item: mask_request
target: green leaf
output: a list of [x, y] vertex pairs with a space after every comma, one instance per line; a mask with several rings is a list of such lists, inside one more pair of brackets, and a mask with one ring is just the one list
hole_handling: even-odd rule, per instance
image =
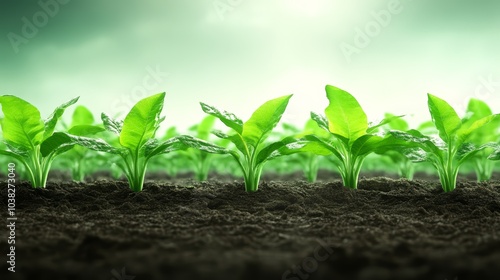
[[472, 143], [463, 143], [465, 144], [461, 145], [457, 153], [457, 159], [462, 163], [466, 161], [472, 157], [479, 152], [484, 150], [488, 148], [491, 148], [496, 150], [500, 149], [500, 148], [499, 144], [495, 143], [489, 143], [482, 145], [478, 147]]
[[123, 128], [123, 121], [121, 121], [115, 120], [110, 117], [104, 113], [102, 113], [101, 116], [105, 129], [116, 134], [116, 135], [120, 135], [121, 132]]
[[329, 124], [328, 121], [325, 116], [323, 116], [314, 112], [312, 112], [310, 113], [311, 119], [315, 121], [319, 127], [329, 132], [330, 132], [329, 128]]
[[163, 108], [165, 93], [161, 93], [143, 99], [134, 106], [125, 118], [122, 130], [120, 134], [120, 144], [125, 147], [133, 151], [140, 149], [149, 139], [154, 138], [156, 132], [160, 124], [160, 115]]
[[216, 117], [210, 115], [206, 117], [205, 117], [197, 127], [197, 137], [200, 139], [204, 140], [208, 140], [208, 139], [216, 120]]
[[63, 104], [56, 108], [52, 114], [46, 119], [44, 123], [45, 125], [45, 130], [44, 134], [43, 139], [46, 139], [51, 136], [54, 132], [55, 126], [56, 126], [58, 121], [68, 107], [74, 104], [78, 101], [79, 97], [77, 97]]
[[146, 147], [145, 154], [148, 159], [154, 156], [180, 150], [185, 150], [189, 148], [194, 148], [204, 152], [216, 154], [227, 154], [230, 152], [224, 148], [219, 146], [191, 136], [185, 135], [180, 135], [182, 136], [177, 136], [161, 143], [159, 143], [153, 139], [147, 142], [145, 146]]
[[79, 125], [93, 125], [95, 121], [92, 112], [84, 106], [81, 105], [76, 107], [74, 112], [73, 113], [71, 127], [73, 127]]
[[458, 129], [460, 129], [462, 122], [454, 109], [445, 101], [435, 96], [428, 94], [428, 106], [434, 123], [439, 132], [440, 138], [445, 142], [450, 144], [452, 137]]
[[485, 102], [478, 99], [472, 98], [469, 101], [468, 106], [466, 112], [466, 116], [464, 119], [467, 121], [473, 120], [474, 121], [489, 116], [493, 114], [491, 109], [490, 108]]
[[392, 114], [386, 113], [385, 115], [385, 119], [389, 119], [391, 120], [388, 124], [391, 129], [393, 130], [406, 131], [410, 129], [409, 125], [402, 117], [398, 117]]
[[492, 154], [491, 153], [488, 157], [489, 160], [492, 160], [497, 161], [495, 160], [500, 160], [500, 149], [495, 150]]
[[367, 116], [356, 99], [352, 95], [345, 91], [335, 87], [328, 85], [326, 87], [327, 96], [329, 101], [329, 106], [324, 110], [329, 123], [329, 129], [331, 133], [338, 135], [348, 140], [352, 143], [357, 139], [367, 133], [368, 125]]
[[333, 155], [339, 159], [343, 158], [341, 154], [340, 154], [335, 146], [328, 142], [322, 139], [321, 139], [315, 135], [308, 135], [301, 138], [304, 140], [308, 141], [305, 146], [300, 150], [304, 152], [309, 152], [318, 155], [325, 156], [333, 154]]
[[204, 112], [208, 114], [216, 117], [222, 121], [227, 127], [231, 128], [237, 132], [237, 133], [242, 134], [243, 130], [243, 123], [237, 116], [232, 113], [231, 113], [224, 111], [222, 112], [217, 109], [214, 107], [201, 102], [200, 103], [201, 107]]
[[396, 138], [408, 142], [417, 144], [418, 148], [423, 150], [427, 153], [430, 153], [436, 155], [436, 157], [441, 158], [442, 156], [442, 149], [441, 151], [442, 146], [434, 140], [429, 137], [422, 134], [416, 130], [408, 130], [407, 132], [397, 131], [390, 131], [389, 133]]
[[[404, 121], [400, 119], [404, 116], [402, 115], [400, 116], [391, 116], [386, 118], [381, 121], [376, 125], [372, 125], [367, 129], [367, 133], [371, 133], [376, 132], [378, 128], [387, 124], [390, 124], [398, 120], [401, 120], [403, 123]], [[407, 130], [409, 129], [405, 129], [403, 130]]]
[[383, 140], [384, 140], [384, 138], [379, 136], [373, 135], [363, 135], [355, 141], [353, 142], [351, 150], [352, 154], [358, 157], [362, 157], [367, 155], [375, 151]]
[[25, 162], [24, 158], [22, 157], [24, 156], [10, 151], [2, 150], [0, 148], [0, 155], [8, 156], [18, 160], [22, 162]]
[[212, 133], [219, 138], [229, 141], [235, 145], [237, 149], [243, 153], [244, 154], [249, 156], [250, 154], [248, 148], [241, 135], [236, 133], [237, 134], [229, 135], [225, 134], [220, 131], [215, 130]]
[[204, 152], [215, 154], [228, 154], [229, 150], [226, 149], [217, 145], [210, 143], [201, 139], [198, 139], [194, 137], [186, 135], [181, 135], [183, 136], [178, 136], [179, 141], [185, 145], [190, 148], [194, 148]]
[[[481, 128], [482, 128], [489, 123], [494, 120], [500, 118], [500, 115], [490, 115], [479, 119], [475, 121], [471, 121], [464, 123], [460, 129], [458, 130], [457, 135], [459, 142], [459, 144], [462, 143], [467, 140], [468, 137], [475, 131]], [[494, 133], [493, 131], [490, 133]]]
[[104, 152], [114, 154], [120, 154], [124, 151], [113, 147], [107, 143], [100, 139], [96, 139], [92, 138], [76, 136], [61, 132], [56, 132], [50, 137], [45, 140], [41, 145], [40, 150], [43, 156], [46, 157], [60, 149], [71, 147], [75, 145], [79, 145], [95, 151]]
[[418, 163], [431, 161], [431, 154], [421, 148], [407, 148], [409, 149], [404, 149], [402, 152], [409, 160], [415, 163]]
[[44, 124], [41, 119], [39, 110], [29, 103], [17, 97], [9, 95], [0, 96], [0, 103], [2, 106], [2, 110], [5, 116], [2, 122], [3, 137], [7, 141], [26, 151], [31, 151], [42, 142], [45, 128]]
[[76, 125], [69, 129], [68, 133], [73, 135], [80, 136], [91, 136], [101, 132], [105, 131], [105, 129], [101, 127], [92, 125]]
[[[327, 156], [332, 154], [333, 147], [328, 144], [329, 143], [324, 142], [320, 142], [321, 140], [317, 137], [318, 142], [314, 141], [307, 140], [305, 138], [297, 140], [292, 142], [286, 143], [274, 151], [265, 158], [266, 161], [268, 161], [276, 158], [282, 156], [290, 155], [298, 153], [310, 153], [308, 154]], [[315, 137], [314, 135], [310, 137]], [[260, 157], [264, 158], [263, 156]]]
[[[270, 159], [271, 159], [271, 155], [277, 151], [278, 150], [284, 147], [293, 143], [298, 143], [298, 141], [293, 137], [287, 137], [279, 141], [270, 144], [262, 149], [257, 155], [256, 161], [256, 165], [257, 165], [261, 164]], [[274, 158], [278, 156], [276, 153], [272, 158]], [[301, 148], [306, 145], [305, 144], [300, 147]]]
[[270, 100], [261, 105], [252, 115], [248, 121], [244, 123], [242, 135], [247, 145], [255, 147], [265, 139], [276, 125], [278, 124], [285, 110], [292, 95], [288, 95]]

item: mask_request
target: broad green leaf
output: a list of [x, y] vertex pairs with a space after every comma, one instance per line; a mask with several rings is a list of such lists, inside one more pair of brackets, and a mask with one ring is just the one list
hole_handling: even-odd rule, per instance
[[408, 130], [407, 132], [397, 131], [390, 131], [389, 133], [396, 138], [405, 141], [412, 143], [419, 144], [416, 146], [423, 150], [427, 153], [435, 154], [437, 157], [441, 158], [442, 153], [441, 146], [435, 141], [431, 138], [422, 134], [416, 130]]
[[431, 161], [431, 154], [430, 154], [426, 151], [420, 148], [407, 148], [409, 149], [404, 149], [402, 152], [409, 160], [415, 163], [418, 163]]
[[116, 135], [120, 135], [121, 132], [123, 128], [123, 121], [121, 121], [115, 120], [104, 113], [102, 113], [101, 116], [102, 121], [105, 128], [107, 130], [116, 134]]
[[0, 96], [0, 102], [4, 116], [2, 123], [3, 136], [6, 141], [14, 144], [22, 150], [29, 151], [33, 150], [42, 142], [45, 128], [38, 109], [29, 103], [17, 97], [9, 95]]
[[458, 129], [460, 129], [462, 122], [454, 109], [445, 101], [433, 95], [428, 94], [428, 106], [434, 123], [439, 132], [440, 138], [447, 143], [451, 143], [452, 137]]
[[200, 139], [204, 140], [208, 140], [208, 139], [217, 118], [211, 115], [206, 116], [197, 127], [197, 137]]
[[330, 102], [328, 107], [324, 110], [329, 123], [329, 129], [331, 133], [338, 135], [347, 139], [352, 143], [357, 139], [367, 133], [368, 125], [367, 116], [356, 99], [352, 95], [345, 91], [335, 87], [328, 85], [326, 87], [327, 96]]
[[243, 130], [242, 134], [243, 138], [248, 145], [255, 147], [268, 136], [268, 135], [279, 122], [285, 110], [292, 95], [288, 95], [267, 101], [254, 112], [248, 121], [243, 124]]
[[261, 164], [270, 159], [270, 156], [276, 151], [284, 147], [293, 143], [298, 143], [298, 141], [293, 137], [287, 137], [281, 140], [270, 144], [258, 152], [256, 159], [256, 165], [257, 165]]
[[322, 139], [321, 139], [315, 135], [308, 135], [304, 137], [303, 136], [303, 140], [309, 141], [311, 143], [307, 143], [307, 145], [302, 148], [301, 151], [306, 152], [310, 152], [317, 155], [327, 156], [332, 154], [339, 159], [343, 159], [342, 155], [338, 152], [337, 148], [335, 147], [330, 143]]
[[494, 149], [496, 150], [500, 148], [499, 144], [495, 143], [489, 143], [479, 146], [477, 146], [472, 143], [463, 143], [465, 144], [461, 145], [457, 153], [457, 158], [460, 162], [461, 163], [466, 161], [470, 158], [472, 157], [479, 152], [489, 148]]
[[68, 107], [74, 104], [78, 101], [79, 97], [77, 97], [57, 107], [51, 115], [46, 119], [44, 123], [45, 125], [45, 129], [43, 138], [44, 140], [51, 136], [54, 132], [55, 126], [56, 126], [58, 121]]
[[76, 136], [61, 132], [56, 132], [50, 137], [45, 140], [41, 145], [40, 150], [43, 156], [46, 157], [60, 149], [68, 147], [71, 147], [75, 145], [79, 145], [95, 151], [99, 151], [114, 154], [121, 154], [122, 150], [113, 147], [107, 143], [100, 139], [96, 139], [92, 138]]
[[363, 135], [355, 141], [353, 142], [351, 150], [352, 154], [356, 156], [362, 157], [367, 155], [375, 151], [383, 140], [384, 140], [384, 138], [379, 136], [373, 135]]
[[468, 137], [475, 131], [483, 127], [495, 119], [496, 119], [500, 118], [500, 115], [490, 115], [479, 119], [475, 121], [471, 121], [464, 123], [460, 129], [458, 130], [457, 135], [459, 142], [459, 144], [462, 143], [467, 140]]
[[91, 136], [101, 132], [105, 131], [105, 129], [101, 127], [92, 125], [77, 125], [75, 126], [74, 126], [68, 130], [68, 133], [77, 136]]
[[237, 133], [242, 134], [243, 130], [243, 124], [242, 120], [241, 120], [232, 113], [231, 113], [224, 111], [222, 112], [217, 109], [214, 107], [201, 102], [200, 103], [201, 107], [204, 112], [208, 114], [216, 117], [222, 121], [227, 127], [231, 128], [237, 132]]
[[95, 121], [92, 112], [84, 106], [81, 105], [76, 107], [72, 117], [72, 121], [71, 126], [72, 127], [79, 125], [93, 125]]
[[140, 149], [149, 139], [154, 138], [156, 132], [160, 124], [160, 115], [163, 108], [165, 93], [161, 93], [143, 99], [134, 106], [125, 118], [122, 130], [120, 134], [120, 144], [125, 147], [133, 151]]

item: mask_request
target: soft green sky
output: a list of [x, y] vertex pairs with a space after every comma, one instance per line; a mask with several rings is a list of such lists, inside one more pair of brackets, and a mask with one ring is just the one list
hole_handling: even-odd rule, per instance
[[[302, 125], [311, 110], [322, 111], [328, 105], [323, 86], [330, 84], [343, 88], [356, 96], [372, 120], [380, 119], [385, 111], [400, 114], [416, 114], [416, 121], [427, 120], [426, 93], [430, 92], [447, 100], [463, 113], [465, 103], [470, 96], [476, 96], [487, 101], [495, 112], [500, 112], [500, 1], [428, 0], [421, 1], [401, 0], [390, 20], [377, 30], [373, 23], [375, 13], [389, 10], [391, 0], [358, 1], [320, 0], [194, 0], [174, 1], [58, 0], [40, 0], [44, 3], [58, 3], [58, 10], [44, 25], [43, 10], [37, 1], [5, 0], [0, 5], [1, 36], [0, 53], [0, 94], [15, 94], [39, 107], [45, 117], [57, 105], [76, 96], [82, 96], [79, 103], [90, 107], [95, 113], [106, 112], [110, 114], [124, 112], [143, 96], [163, 91], [168, 92], [164, 114], [168, 117], [165, 126], [177, 125], [183, 128], [199, 121], [204, 115], [197, 102], [202, 101], [233, 112], [245, 120], [262, 103], [268, 99], [290, 93], [295, 93], [284, 119]], [[341, 47], [349, 43], [354, 49], [357, 29], [379, 32], [347, 59]], [[33, 22], [40, 26], [30, 39], [13, 47], [12, 38], [23, 35], [24, 17]], [[232, 4], [231, 10], [216, 10], [215, 3], [221, 9]]]

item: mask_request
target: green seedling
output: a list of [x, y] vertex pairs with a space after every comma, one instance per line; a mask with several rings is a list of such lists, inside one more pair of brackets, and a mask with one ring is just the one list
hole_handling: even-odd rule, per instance
[[110, 141], [113, 143], [108, 143], [100, 139], [77, 136], [66, 133], [56, 133], [51, 137], [53, 145], [48, 145], [42, 146], [42, 154], [48, 153], [76, 145], [80, 145], [93, 150], [118, 155], [121, 159], [117, 164], [127, 177], [129, 185], [132, 190], [137, 192], [143, 190], [144, 179], [147, 168], [147, 164], [152, 157], [171, 152], [188, 148], [183, 141], [189, 141], [193, 138], [189, 136], [179, 136], [160, 143], [155, 137], [156, 132], [164, 118], [160, 117], [164, 103], [165, 93], [161, 93], [143, 99], [136, 104], [127, 115], [124, 121], [118, 121], [111, 118], [105, 114], [101, 116], [105, 129], [114, 133], [118, 137], [117, 141]]
[[[192, 148], [185, 151], [186, 156], [191, 163], [194, 168], [195, 176], [198, 181], [204, 181], [207, 179], [211, 164], [212, 164], [213, 154], [208, 153], [197, 149]], [[196, 137], [201, 140], [208, 141], [212, 130], [216, 120], [216, 117], [209, 115], [204, 118], [199, 124], [194, 126], [189, 129], [196, 133]]]
[[4, 116], [2, 123], [3, 136], [7, 149], [1, 149], [0, 154], [12, 157], [22, 163], [24, 167], [33, 188], [45, 188], [47, 183], [47, 177], [54, 159], [71, 148], [67, 147], [51, 151], [47, 153], [42, 153], [42, 146], [54, 144], [53, 134], [58, 121], [66, 109], [78, 101], [78, 97], [56, 108], [54, 112], [46, 119], [42, 120], [39, 110], [35, 106], [20, 98], [9, 95], [0, 96], [0, 102]]
[[[475, 145], [479, 146], [486, 143], [496, 142], [500, 142], [500, 118], [496, 118], [489, 123], [479, 128], [470, 136], [469, 141]], [[491, 180], [495, 162], [487, 159], [489, 149], [485, 149], [470, 157], [469, 162], [473, 167], [477, 177], [477, 181], [480, 182]], [[471, 99], [468, 104], [466, 115], [464, 119], [465, 123], [471, 123], [493, 114], [489, 106], [483, 101], [476, 99]]]
[[365, 113], [356, 99], [349, 93], [333, 86], [327, 85], [326, 90], [329, 105], [325, 110], [326, 117], [315, 113], [311, 113], [311, 118], [323, 129], [328, 132], [329, 138], [326, 139], [317, 135], [307, 135], [303, 139], [309, 143], [303, 147], [300, 151], [307, 151], [326, 156], [333, 155], [338, 163], [337, 167], [343, 180], [343, 185], [348, 188], [357, 189], [359, 176], [363, 162], [368, 155], [376, 151], [381, 152], [392, 149], [399, 145], [404, 145], [403, 142], [391, 137], [386, 137], [375, 134], [377, 129], [399, 117], [394, 117], [382, 120], [379, 124], [369, 124]]
[[[85, 174], [88, 174], [96, 170], [96, 153], [85, 148], [77, 145], [61, 157], [60, 162], [65, 166], [70, 167], [73, 180], [78, 181], [84, 181]], [[90, 137], [105, 131], [104, 127], [96, 125], [95, 122], [94, 117], [90, 110], [83, 106], [77, 106], [72, 116], [72, 120], [68, 132], [70, 135]]]
[[[279, 122], [285, 110], [292, 95], [288, 95], [268, 101], [259, 107], [245, 123], [233, 114], [225, 111], [222, 112], [215, 108], [204, 103], [201, 103], [202, 110], [208, 114], [217, 117], [220, 121], [235, 132], [229, 135], [221, 132], [214, 132], [215, 135], [222, 139], [226, 139], [233, 143], [236, 148], [231, 150], [219, 146], [215, 153], [229, 153], [237, 162], [244, 176], [245, 188], [247, 192], [254, 192], [258, 190], [259, 183], [263, 168], [266, 162], [282, 155], [279, 151], [284, 147], [294, 151], [294, 145], [295, 139], [290, 137], [268, 144], [264, 144], [266, 139]], [[198, 145], [198, 148], [204, 148], [207, 142], [192, 142]], [[210, 146], [204, 150], [212, 153]]]
[[[477, 130], [499, 117], [499, 115], [488, 115], [473, 121], [468, 121], [460, 119], [455, 110], [445, 101], [433, 95], [428, 94], [428, 106], [433, 121], [439, 133], [439, 138], [432, 138], [424, 135], [420, 132], [416, 130], [410, 130], [406, 132], [398, 131], [393, 131], [389, 132], [395, 137], [408, 142], [412, 146], [403, 148], [402, 151], [408, 158], [414, 162], [430, 162], [438, 172], [443, 190], [447, 192], [453, 191], [456, 187], [457, 176], [461, 165], [479, 152], [491, 147], [492, 148], [499, 147], [494, 143], [487, 143], [480, 146], [467, 141]], [[490, 155], [490, 159], [495, 159], [495, 155]]]

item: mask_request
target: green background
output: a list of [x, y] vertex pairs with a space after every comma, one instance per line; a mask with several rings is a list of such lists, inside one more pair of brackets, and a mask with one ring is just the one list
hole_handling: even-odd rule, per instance
[[[70, 0], [65, 4], [58, 4], [58, 11], [39, 27], [34, 36], [15, 48], [12, 43], [12, 34], [23, 36], [24, 17], [32, 24], [43, 9], [37, 1], [5, 0], [0, 5], [0, 94], [12, 94], [22, 97], [40, 108], [45, 117], [55, 106], [76, 96], [82, 96], [79, 103], [90, 107], [96, 113], [122, 114], [143, 96], [163, 91], [168, 92], [164, 114], [168, 116], [165, 126], [174, 125], [184, 128], [199, 121], [204, 115], [197, 102], [202, 101], [233, 112], [245, 120], [256, 107], [269, 98], [294, 93], [284, 120], [298, 124], [305, 122], [311, 110], [322, 111], [328, 105], [323, 86], [330, 84], [343, 88], [356, 96], [372, 120], [380, 119], [385, 112], [416, 115], [414, 123], [429, 119], [425, 94], [429, 92], [448, 100], [462, 115], [467, 98], [474, 96], [487, 101], [495, 112], [500, 112], [500, 16], [500, 1], [487, 0], [483, 1], [420, 1], [398, 0], [400, 12], [391, 14], [391, 19], [378, 29], [365, 45], [347, 59], [341, 47], [347, 44], [356, 47], [355, 41], [358, 31], [373, 28], [377, 13], [388, 10], [391, 1], [263, 0], [116, 1], [106, 0]], [[155, 79], [151, 71], [161, 72]], [[153, 77], [146, 86], [143, 81]]]

